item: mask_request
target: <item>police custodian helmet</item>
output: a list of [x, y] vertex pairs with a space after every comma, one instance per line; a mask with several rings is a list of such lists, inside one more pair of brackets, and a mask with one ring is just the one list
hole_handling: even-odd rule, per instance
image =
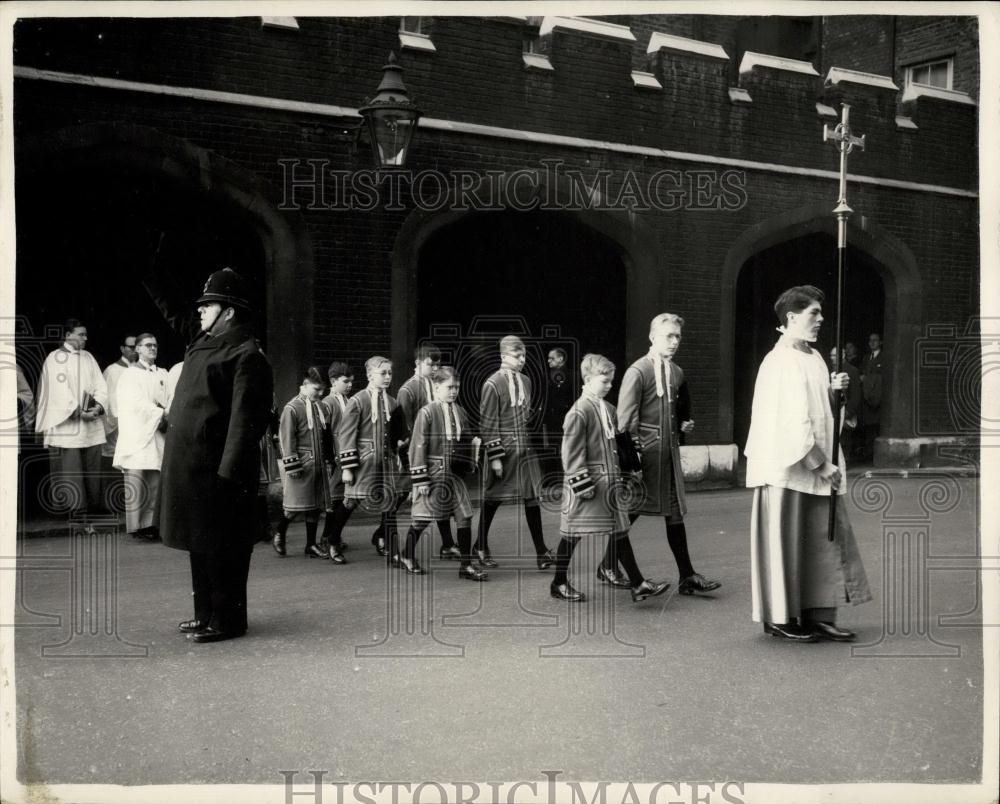
[[247, 310], [251, 309], [248, 292], [245, 280], [229, 267], [211, 274], [205, 284], [201, 295], [196, 302], [197, 305], [209, 303], [218, 303], [225, 307], [230, 306], [243, 308]]

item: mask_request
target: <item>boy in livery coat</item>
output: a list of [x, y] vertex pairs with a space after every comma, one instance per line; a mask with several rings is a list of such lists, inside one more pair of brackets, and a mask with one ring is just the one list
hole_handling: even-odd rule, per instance
[[279, 443], [282, 457], [279, 466], [283, 492], [283, 514], [278, 524], [278, 531], [272, 541], [275, 551], [282, 556], [286, 556], [286, 533], [291, 520], [301, 513], [304, 517], [306, 528], [305, 556], [312, 558], [327, 558], [326, 552], [318, 547], [316, 540], [320, 512], [329, 507], [328, 497], [329, 493], [326, 458], [329, 453], [327, 408], [319, 401], [325, 386], [322, 369], [310, 367], [303, 377], [298, 395], [288, 402], [282, 410], [279, 425]]
[[574, 549], [582, 536], [610, 537], [609, 549], [616, 562], [620, 560], [628, 573], [633, 602], [662, 594], [670, 587], [669, 583], [647, 581], [640, 573], [628, 535], [628, 513], [625, 509], [626, 479], [621, 473], [616, 440], [617, 428], [615, 408], [603, 399], [611, 389], [615, 367], [611, 361], [601, 355], [587, 354], [581, 364], [581, 376], [584, 382], [583, 393], [566, 414], [563, 425], [561, 456], [565, 480], [560, 529], [562, 536], [556, 555], [556, 572], [549, 589], [552, 597], [572, 602], [582, 602], [586, 597], [568, 583], [567, 572]]
[[324, 521], [324, 527], [321, 539], [321, 549], [325, 550], [333, 564], [342, 565], [348, 563], [342, 553], [348, 546], [342, 541], [342, 531], [353, 510], [344, 505], [345, 489], [341, 468], [337, 460], [339, 449], [338, 433], [341, 420], [347, 406], [354, 379], [353, 372], [347, 363], [335, 360], [329, 367], [330, 392], [322, 401], [328, 417], [330, 438], [329, 447], [329, 505]]
[[525, 345], [517, 336], [505, 336], [500, 341], [501, 368], [484, 382], [480, 402], [480, 427], [489, 467], [484, 480], [485, 484], [476, 550], [480, 565], [491, 567], [499, 566], [492, 558], [488, 543], [488, 533], [495, 514], [502, 503], [523, 500], [526, 520], [536, 553], [537, 566], [541, 570], [551, 567], [555, 556], [545, 547], [539, 503], [541, 489], [540, 469], [529, 439], [528, 421], [531, 416], [531, 381], [522, 372], [525, 361]]
[[[434, 399], [432, 376], [439, 365], [441, 356], [439, 349], [431, 344], [423, 344], [415, 349], [415, 373], [400, 388], [397, 395], [397, 401], [404, 416], [407, 437], [405, 446], [408, 450], [418, 412]], [[455, 546], [449, 519], [446, 517], [437, 522], [442, 541], [439, 555], [441, 559], [452, 560], [461, 559], [461, 553]], [[404, 473], [400, 479], [399, 492], [407, 495], [412, 489], [409, 473]]]
[[389, 422], [398, 402], [387, 392], [392, 379], [392, 362], [383, 356], [373, 356], [365, 363], [368, 380], [368, 387], [351, 398], [343, 414], [338, 431], [339, 458], [345, 487], [345, 505], [353, 509], [360, 504], [381, 513], [381, 523], [372, 540], [379, 554], [387, 556], [392, 564], [398, 563], [398, 538], [395, 513], [398, 506], [396, 444], [390, 444]]
[[[683, 475], [679, 447], [680, 434], [692, 431], [695, 423], [689, 419], [690, 402], [683, 370], [672, 361], [680, 344], [683, 319], [674, 314], [662, 313], [651, 321], [649, 336], [651, 348], [648, 354], [633, 363], [625, 373], [619, 394], [618, 420], [621, 430], [631, 434], [642, 452], [642, 479], [645, 493], [629, 517], [632, 523], [641, 515], [664, 516], [668, 541], [679, 568], [680, 580], [677, 591], [683, 594], [713, 591], [721, 586], [720, 581], [710, 580], [695, 572], [689, 556], [683, 516], [686, 512]], [[618, 575], [610, 547], [598, 570], [598, 579], [615, 586], [628, 584]]]
[[416, 546], [421, 533], [431, 521], [446, 522], [448, 517], [455, 517], [460, 548], [460, 577], [471, 581], [485, 581], [488, 574], [472, 565], [471, 544], [471, 523], [473, 510], [463, 474], [474, 466], [472, 451], [478, 449], [479, 438], [471, 438], [467, 413], [456, 403], [459, 387], [459, 377], [453, 367], [445, 366], [438, 369], [433, 376], [434, 401], [422, 407], [417, 414], [409, 447], [410, 469], [413, 486], [413, 522], [409, 530], [400, 565], [412, 574], [424, 574], [415, 557]]

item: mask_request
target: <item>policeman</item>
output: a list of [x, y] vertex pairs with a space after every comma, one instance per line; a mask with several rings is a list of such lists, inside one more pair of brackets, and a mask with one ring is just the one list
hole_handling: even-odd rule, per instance
[[250, 319], [251, 306], [245, 281], [229, 268], [212, 273], [196, 303], [202, 332], [188, 347], [172, 403], [162, 468], [160, 530], [165, 545], [190, 552], [195, 618], [180, 623], [178, 629], [200, 644], [243, 636], [247, 629], [246, 590], [250, 559], [255, 539], [255, 500], [260, 464], [260, 440], [266, 429], [272, 402], [273, 380], [271, 367], [255, 341]]

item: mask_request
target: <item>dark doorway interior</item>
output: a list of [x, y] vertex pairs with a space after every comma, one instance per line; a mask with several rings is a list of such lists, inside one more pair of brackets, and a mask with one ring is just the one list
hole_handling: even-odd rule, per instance
[[143, 278], [153, 269], [175, 286], [177, 306], [182, 313], [191, 310], [208, 274], [227, 265], [244, 274], [257, 293], [258, 310], [264, 310], [264, 258], [261, 240], [247, 220], [206, 195], [179, 188], [164, 177], [104, 169], [78, 169], [70, 174], [36, 174], [17, 186], [17, 259], [16, 304], [18, 314], [24, 317], [36, 336], [70, 316], [84, 319], [89, 331], [88, 349], [103, 367], [119, 357], [118, 345], [124, 333], [148, 330], [156, 334], [160, 343], [159, 363], [165, 368], [182, 359], [186, 339], [171, 328], [142, 285]]
[[417, 314], [417, 338], [431, 338], [446, 351], [453, 348], [463, 373], [461, 401], [469, 410], [477, 408], [480, 384], [498, 367], [497, 341], [503, 334], [522, 334], [529, 349], [526, 370], [538, 388], [544, 387], [547, 350], [560, 345], [569, 353], [575, 395], [579, 390], [578, 369], [583, 353], [601, 352], [618, 366], [614, 396], [625, 365], [626, 272], [619, 247], [570, 215], [557, 212], [522, 212], [500, 211], [474, 214], [433, 234], [421, 251], [418, 267]]
[[[745, 263], [738, 278], [735, 311], [734, 414], [734, 439], [742, 452], [749, 428], [753, 392], [758, 366], [779, 336], [773, 305], [783, 291], [795, 285], [812, 284], [824, 291], [827, 297], [824, 306], [825, 321], [816, 348], [827, 358], [835, 342], [836, 244], [834, 237], [825, 233], [815, 233], [782, 243], [757, 253]], [[884, 333], [885, 292], [879, 264], [863, 251], [848, 247], [846, 290], [843, 307], [846, 339], [857, 346], [860, 360], [867, 351], [867, 336], [872, 332]]]

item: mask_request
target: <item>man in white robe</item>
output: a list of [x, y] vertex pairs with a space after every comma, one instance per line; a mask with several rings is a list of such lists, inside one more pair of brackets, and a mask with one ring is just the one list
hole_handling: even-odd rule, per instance
[[106, 441], [102, 449], [102, 456], [108, 458], [114, 458], [118, 429], [118, 420], [116, 406], [116, 395], [117, 383], [124, 371], [132, 365], [137, 358], [136, 345], [136, 335], [125, 335], [120, 346], [121, 357], [105, 368], [103, 374], [108, 390], [108, 407], [107, 414], [104, 419]]
[[[856, 635], [835, 625], [836, 607], [847, 603], [858, 604], [872, 599], [844, 502], [846, 469], [842, 450], [832, 461], [833, 429], [831, 390], [847, 389], [850, 381], [846, 373], [828, 375], [823, 357], [808, 345], [816, 341], [822, 322], [823, 292], [812, 286], [799, 286], [784, 292], [775, 305], [783, 335], [761, 364], [755, 387], [751, 425], [745, 452], [747, 456], [747, 486], [755, 489], [751, 524], [752, 620], [763, 623], [765, 632], [791, 641], [810, 642], [820, 639], [851, 642]], [[832, 540], [827, 536], [831, 489], [837, 489], [836, 531]]]
[[64, 343], [48, 355], [44, 363], [39, 384], [35, 431], [43, 434], [43, 444], [50, 449], [51, 480], [49, 494], [53, 512], [78, 516], [88, 511], [101, 512], [105, 510], [100, 498], [101, 486], [100, 466], [101, 448], [106, 439], [103, 420], [108, 404], [107, 385], [96, 361], [86, 349], [87, 329], [79, 319], [69, 319], [64, 328]]
[[125, 476], [126, 530], [135, 538], [153, 540], [157, 534], [157, 511], [168, 398], [168, 372], [156, 366], [158, 346], [155, 335], [144, 333], [137, 338], [137, 361], [123, 373], [118, 383], [116, 404], [119, 431], [114, 459], [115, 468], [122, 470]]

